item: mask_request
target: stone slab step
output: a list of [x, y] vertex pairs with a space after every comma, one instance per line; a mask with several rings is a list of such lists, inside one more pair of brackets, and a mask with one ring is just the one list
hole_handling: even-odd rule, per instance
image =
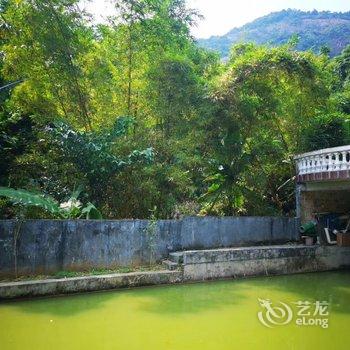
[[162, 263], [163, 267], [167, 269], [168, 270], [172, 271], [176, 270], [180, 268], [180, 265], [177, 263], [169, 260], [166, 260], [162, 261]]
[[172, 252], [174, 253], [169, 253], [169, 260], [178, 264], [182, 264], [183, 262], [183, 253], [185, 252]]

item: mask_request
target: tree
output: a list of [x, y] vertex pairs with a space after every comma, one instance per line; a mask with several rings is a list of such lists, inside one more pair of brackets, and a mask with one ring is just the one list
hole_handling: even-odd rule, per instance
[[157, 117], [158, 123], [164, 133], [164, 137], [168, 138], [177, 131], [176, 136], [181, 129], [182, 133], [187, 123], [199, 107], [203, 95], [201, 88], [200, 78], [196, 74], [193, 66], [190, 61], [180, 57], [170, 57], [159, 61], [158, 64], [153, 66], [149, 73], [149, 89], [151, 97], [154, 102], [154, 113]]
[[77, 131], [73, 129], [68, 125], [63, 123], [57, 123], [51, 130], [55, 141], [67, 161], [72, 162], [87, 180], [91, 195], [99, 205], [106, 201], [105, 195], [108, 185], [113, 177], [118, 173], [136, 163], [143, 162], [151, 162], [153, 157], [153, 152], [151, 148], [146, 149], [141, 151], [135, 150], [125, 157], [117, 156], [114, 151], [116, 140], [127, 133], [129, 128], [132, 123], [132, 119], [128, 118], [119, 118], [111, 129], [98, 132], [89, 132]]
[[63, 116], [77, 125], [84, 126], [87, 130], [92, 128], [92, 118], [89, 106], [89, 96], [84, 79], [82, 57], [89, 49], [92, 32], [85, 25], [83, 15], [78, 8], [78, 0], [23, 0], [21, 1], [11, 1], [1, 16], [6, 41], [2, 48], [5, 56], [3, 71], [6, 78], [12, 80], [22, 79], [26, 81], [16, 89], [13, 97], [24, 111], [32, 110], [34, 105], [38, 113], [46, 118], [58, 115]]
[[[125, 76], [127, 77], [125, 93], [126, 107], [124, 114], [136, 117], [140, 108], [140, 99], [142, 99], [142, 87], [147, 79], [147, 70], [155, 64], [170, 52], [174, 53], [182, 50], [184, 54], [187, 47], [193, 45], [192, 41], [190, 40], [189, 25], [193, 24], [198, 14], [196, 11], [187, 9], [184, 0], [168, 0], [164, 1], [156, 0], [116, 0], [115, 5], [118, 11], [118, 16], [112, 20], [115, 32], [114, 40], [118, 41], [118, 45], [120, 49], [117, 54], [119, 64], [125, 65]], [[141, 108], [143, 104], [141, 101]]]
[[336, 68], [342, 87], [350, 82], [350, 45], [348, 45], [342, 52], [339, 56], [335, 58], [336, 66]]
[[147, 16], [153, 17], [154, 13], [154, 9], [152, 1], [142, 0], [133, 0], [129, 1], [123, 0], [119, 0], [115, 2], [115, 6], [119, 13], [119, 16], [121, 20], [121, 23], [125, 24], [127, 32], [127, 101], [127, 114], [132, 115], [131, 111], [132, 91], [132, 76], [134, 68], [134, 64], [135, 36], [137, 30], [136, 26], [142, 24], [142, 22], [146, 20]]
[[[273, 208], [278, 211], [287, 211], [292, 207], [293, 189], [291, 179], [294, 175], [294, 164], [292, 156], [301, 149], [301, 137], [320, 110], [328, 111], [329, 92], [327, 88], [327, 80], [322, 70], [322, 59], [310, 53], [302, 53], [291, 51], [288, 46], [277, 48], [257, 47], [253, 45], [241, 45], [234, 48], [226, 71], [218, 81], [213, 97], [219, 107], [208, 126], [208, 137], [213, 146], [213, 167], [209, 167], [210, 186], [207, 195], [222, 205], [224, 214], [242, 212], [253, 214], [265, 212]], [[289, 186], [282, 186], [286, 182]]]

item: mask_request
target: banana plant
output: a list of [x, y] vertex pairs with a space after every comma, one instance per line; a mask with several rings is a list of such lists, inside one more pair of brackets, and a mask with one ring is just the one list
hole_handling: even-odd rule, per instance
[[81, 188], [74, 191], [67, 202], [60, 203], [51, 196], [43, 194], [35, 193], [22, 189], [15, 189], [7, 187], [0, 187], [0, 196], [6, 197], [14, 203], [30, 207], [32, 206], [42, 208], [56, 218], [69, 219], [75, 218], [79, 219], [83, 218], [90, 219], [102, 219], [102, 214], [93, 204], [89, 202], [83, 207], [82, 203], [77, 199], [81, 192]]

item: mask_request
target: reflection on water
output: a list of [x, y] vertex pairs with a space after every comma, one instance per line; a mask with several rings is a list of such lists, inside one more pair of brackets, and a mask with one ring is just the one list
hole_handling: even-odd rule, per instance
[[[350, 272], [330, 272], [299, 275], [261, 278], [147, 288], [13, 302], [0, 305], [0, 349], [51, 349], [132, 349], [155, 350], [182, 349], [199, 350], [211, 349], [215, 350], [228, 349], [348, 349], [350, 338]], [[293, 322], [271, 328], [264, 327], [259, 321], [257, 315], [261, 308], [258, 299], [267, 299], [277, 303], [281, 301], [289, 305], [299, 301], [329, 301], [329, 328], [325, 329], [319, 326], [298, 326]]]

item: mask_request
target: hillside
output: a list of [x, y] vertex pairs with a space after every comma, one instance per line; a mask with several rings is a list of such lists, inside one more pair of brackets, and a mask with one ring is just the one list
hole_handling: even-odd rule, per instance
[[233, 29], [223, 36], [213, 36], [207, 39], [199, 39], [198, 41], [201, 46], [218, 51], [224, 57], [228, 56], [230, 47], [234, 44], [242, 42], [254, 42], [258, 44], [270, 44], [274, 46], [280, 45], [286, 43], [295, 34], [299, 35], [300, 40], [297, 46], [297, 50], [306, 50], [311, 49], [318, 53], [320, 48], [325, 45], [330, 48], [332, 56], [339, 54], [346, 45], [350, 44], [350, 12], [341, 13], [323, 12], [314, 11], [310, 12], [289, 9], [278, 12], [275, 12], [263, 17], [257, 19], [241, 27]]

